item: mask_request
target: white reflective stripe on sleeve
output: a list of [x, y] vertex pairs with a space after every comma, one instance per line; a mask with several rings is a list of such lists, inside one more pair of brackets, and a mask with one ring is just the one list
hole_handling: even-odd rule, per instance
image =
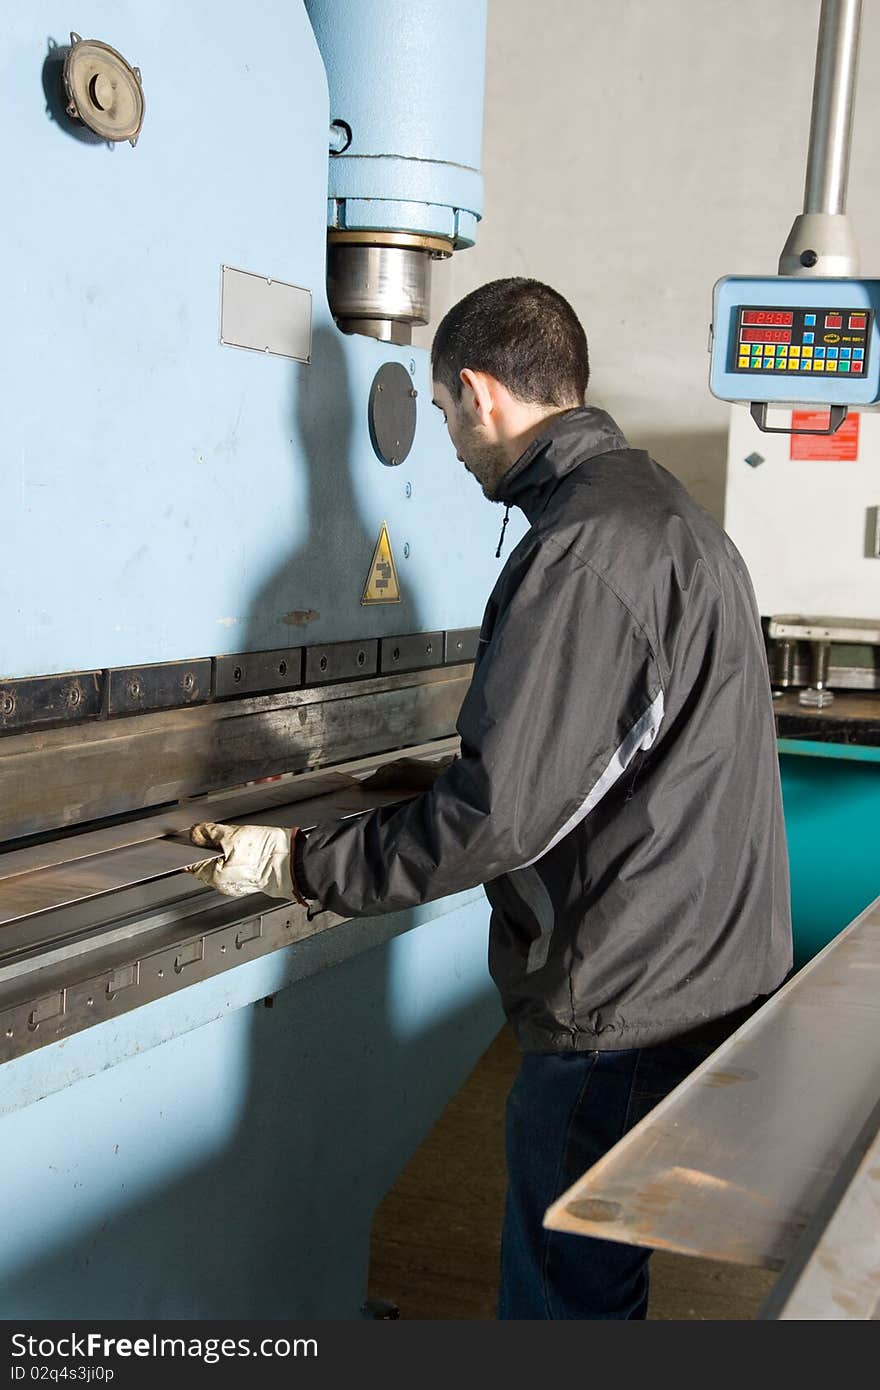
[[535, 863], [547, 853], [587, 816], [622, 775], [637, 752], [650, 749], [660, 728], [664, 711], [663, 693], [661, 689], [649, 708], [633, 727], [613, 755], [605, 769], [580, 806], [539, 853], [519, 867], [526, 868]]

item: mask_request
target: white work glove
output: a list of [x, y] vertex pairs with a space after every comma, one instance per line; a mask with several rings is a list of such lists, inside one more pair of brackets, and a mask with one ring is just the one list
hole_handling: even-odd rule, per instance
[[233, 826], [205, 821], [190, 828], [190, 837], [193, 845], [222, 849], [223, 858], [200, 861], [187, 867], [187, 871], [207, 885], [230, 897], [241, 897], [260, 892], [274, 898], [289, 898], [304, 901], [295, 889], [292, 876], [292, 843], [299, 830], [257, 825]]

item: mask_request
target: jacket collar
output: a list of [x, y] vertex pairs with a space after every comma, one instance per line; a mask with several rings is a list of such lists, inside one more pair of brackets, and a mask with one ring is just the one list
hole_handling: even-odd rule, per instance
[[601, 454], [630, 447], [617, 425], [605, 411], [584, 405], [565, 412], [553, 418], [547, 429], [536, 438], [502, 478], [495, 500], [509, 506], [517, 506], [525, 513], [530, 523], [534, 524], [544, 507], [556, 483], [581, 463]]

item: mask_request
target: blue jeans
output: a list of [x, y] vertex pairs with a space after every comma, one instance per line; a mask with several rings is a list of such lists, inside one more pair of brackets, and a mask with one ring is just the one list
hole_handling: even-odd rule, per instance
[[649, 1248], [547, 1230], [541, 1225], [546, 1209], [713, 1050], [710, 1044], [681, 1042], [641, 1049], [579, 1053], [525, 1054], [507, 1101], [505, 1120], [508, 1185], [502, 1238], [499, 1319], [636, 1319], [647, 1317]]

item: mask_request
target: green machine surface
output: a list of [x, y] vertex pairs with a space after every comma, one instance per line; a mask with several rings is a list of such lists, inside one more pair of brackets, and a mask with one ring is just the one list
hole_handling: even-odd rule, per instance
[[880, 743], [847, 741], [853, 737], [876, 738], [874, 722], [857, 725], [843, 718], [843, 708], [826, 718], [813, 737], [786, 737], [794, 721], [777, 719], [780, 735], [778, 741], [783, 797], [790, 858], [795, 967], [801, 967], [880, 894]]

